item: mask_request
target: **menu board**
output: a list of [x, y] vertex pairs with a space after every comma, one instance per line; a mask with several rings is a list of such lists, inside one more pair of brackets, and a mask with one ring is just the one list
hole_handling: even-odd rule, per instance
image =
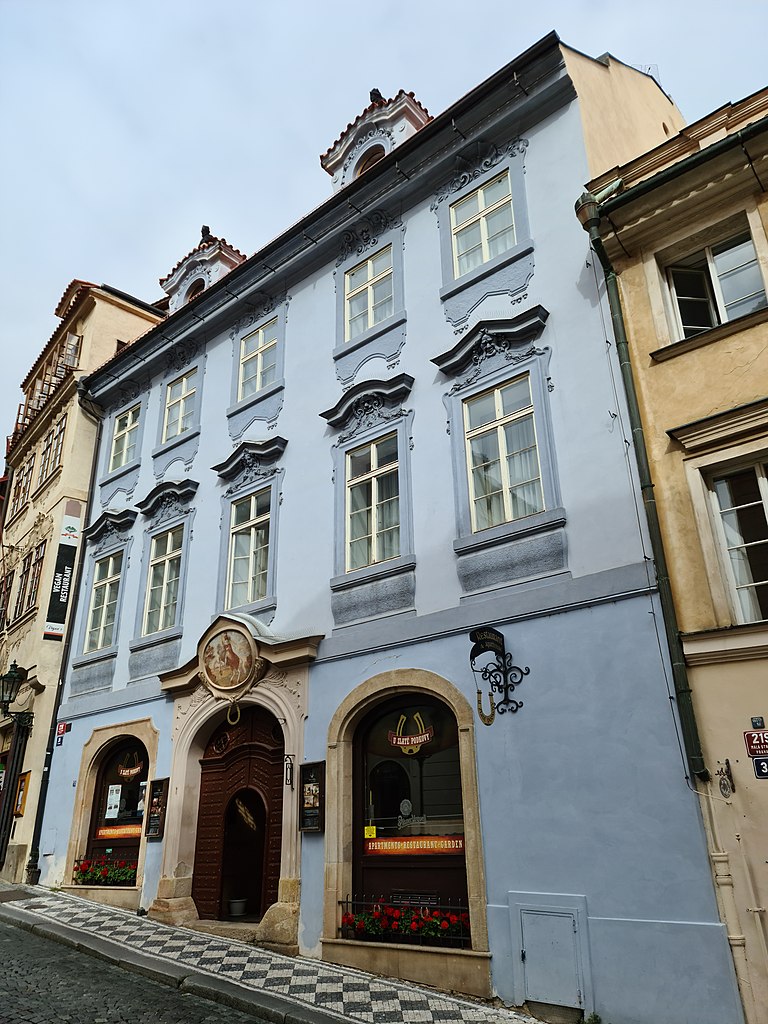
[[164, 829], [167, 806], [169, 779], [165, 778], [152, 781], [149, 785], [149, 799], [147, 803], [145, 814], [145, 834], [148, 839], [161, 839], [164, 834]]
[[299, 808], [299, 831], [314, 832], [322, 832], [324, 828], [325, 790], [325, 761], [307, 763], [300, 765]]

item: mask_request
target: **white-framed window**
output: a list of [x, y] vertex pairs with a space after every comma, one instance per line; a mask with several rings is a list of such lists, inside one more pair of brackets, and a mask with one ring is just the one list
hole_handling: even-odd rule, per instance
[[194, 421], [197, 378], [197, 369], [195, 368], [167, 385], [164, 424], [162, 441], [166, 442], [180, 435], [192, 427]]
[[717, 472], [709, 479], [716, 515], [717, 532], [725, 555], [726, 569], [734, 596], [739, 622], [753, 622], [768, 619], [768, 463], [762, 461], [727, 472]]
[[[136, 450], [138, 438], [141, 406], [137, 405], [117, 416], [115, 420], [109, 466], [109, 472], [115, 471], [132, 462], [136, 457]], [[166, 417], [166, 426], [168, 421]]]
[[38, 477], [38, 485], [42, 484], [61, 464], [64, 434], [66, 426], [66, 415], [63, 415], [46, 434], [43, 441]]
[[26, 460], [17, 472], [16, 478], [9, 510], [9, 517], [14, 515], [18, 511], [26, 504], [29, 498], [35, 460], [35, 455], [33, 452]]
[[514, 247], [516, 241], [510, 175], [508, 170], [450, 206], [450, 215], [454, 271], [454, 276], [458, 278]]
[[171, 628], [176, 625], [184, 530], [183, 524], [152, 537], [144, 617], [143, 635], [148, 635]]
[[231, 510], [227, 584], [227, 607], [232, 609], [264, 599], [267, 594], [270, 530], [271, 489], [268, 488], [232, 502]]
[[544, 498], [529, 374], [525, 374], [464, 401], [463, 406], [472, 531], [477, 532], [544, 511]]
[[345, 273], [345, 341], [352, 341], [368, 330], [391, 317], [394, 311], [393, 274], [392, 245], [388, 245], [364, 261]]
[[95, 564], [93, 582], [84, 649], [87, 653], [112, 646], [114, 639], [114, 632], [123, 560], [123, 552], [118, 552], [98, 560]]
[[241, 346], [238, 393], [238, 400], [246, 399], [275, 381], [276, 377], [278, 334], [278, 321], [276, 317], [266, 324], [241, 339]]
[[346, 456], [346, 571], [351, 571], [398, 557], [400, 553], [400, 495], [397, 433], [392, 433], [348, 452]]
[[666, 272], [679, 334], [682, 339], [693, 337], [712, 328], [765, 307], [768, 303], [763, 279], [753, 241], [747, 230], [732, 237], [701, 249], [667, 266]]

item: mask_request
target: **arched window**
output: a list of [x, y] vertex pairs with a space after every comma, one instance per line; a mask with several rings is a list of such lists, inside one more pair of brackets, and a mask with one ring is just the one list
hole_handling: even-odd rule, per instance
[[412, 694], [380, 703], [362, 722], [355, 735], [354, 885], [358, 898], [381, 898], [394, 903], [412, 901], [436, 906], [466, 904], [467, 888], [464, 849], [464, 823], [457, 723], [452, 711], [442, 702], [428, 695]]
[[355, 177], [358, 177], [383, 158], [386, 154], [383, 145], [377, 145], [366, 151], [355, 168]]
[[88, 858], [103, 856], [116, 859], [136, 858], [143, 829], [149, 762], [146, 747], [136, 738], [124, 738], [106, 754], [98, 772], [88, 845]]
[[197, 279], [190, 287], [185, 296], [185, 302], [189, 302], [203, 292], [205, 288], [205, 281], [202, 279]]

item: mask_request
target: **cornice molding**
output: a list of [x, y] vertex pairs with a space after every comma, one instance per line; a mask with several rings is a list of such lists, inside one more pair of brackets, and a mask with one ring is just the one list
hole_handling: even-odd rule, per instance
[[83, 537], [90, 543], [96, 543], [111, 535], [118, 536], [127, 532], [132, 526], [136, 519], [138, 514], [135, 509], [127, 509], [119, 510], [107, 509], [91, 524], [83, 530]]
[[190, 479], [179, 482], [165, 481], [154, 487], [143, 500], [137, 503], [136, 507], [143, 516], [152, 517], [158, 521], [169, 517], [175, 514], [186, 514], [186, 507], [198, 489], [199, 483]]
[[478, 323], [452, 347], [430, 360], [447, 376], [456, 376], [472, 366], [476, 367], [492, 356], [501, 355], [508, 361], [518, 361], [528, 353], [521, 351], [521, 347], [537, 339], [542, 334], [550, 312], [542, 305], [536, 305], [509, 319], [483, 320]]
[[212, 467], [222, 480], [229, 482], [230, 486], [226, 492], [227, 496], [249, 483], [258, 481], [274, 474], [274, 465], [282, 456], [288, 444], [287, 440], [279, 436], [261, 441], [244, 441], [234, 450], [226, 460]]
[[667, 430], [668, 436], [679, 443], [687, 453], [695, 453], [711, 447], [717, 447], [743, 440], [755, 435], [768, 433], [768, 397], [741, 407], [734, 408], [685, 425]]
[[[356, 420], [356, 432], [369, 422], [373, 423], [377, 418], [392, 418], [393, 412], [388, 412], [409, 395], [415, 381], [413, 377], [403, 373], [387, 381], [379, 380], [363, 381], [349, 389], [333, 407], [319, 414], [332, 426], [338, 429]], [[400, 415], [399, 408], [393, 415]]]

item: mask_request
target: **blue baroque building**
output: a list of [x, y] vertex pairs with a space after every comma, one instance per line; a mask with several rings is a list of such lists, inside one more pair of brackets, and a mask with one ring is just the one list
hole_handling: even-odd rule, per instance
[[168, 317], [87, 378], [82, 399], [103, 416], [80, 589], [41, 848], [42, 882], [203, 929], [231, 928], [265, 946], [539, 1008], [569, 1007], [632, 1024], [723, 1024], [742, 1020], [725, 931], [719, 920], [701, 821], [682, 750], [617, 365], [603, 301], [573, 204], [585, 181], [660, 142], [683, 121], [655, 81], [608, 56], [595, 61], [565, 46], [552, 33], [434, 119], [405, 91], [388, 100], [378, 94], [320, 160], [335, 185], [330, 199], [249, 259], [209, 231], [164, 280]]

